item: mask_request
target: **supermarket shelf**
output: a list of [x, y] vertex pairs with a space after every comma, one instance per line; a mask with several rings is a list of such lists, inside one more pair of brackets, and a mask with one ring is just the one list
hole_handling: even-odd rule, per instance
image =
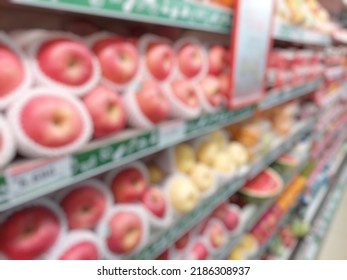
[[218, 33], [229, 34], [232, 20], [232, 14], [230, 10], [216, 5], [200, 3], [184, 0], [167, 1], [165, 0], [131, 0], [127, 1], [111, 0], [93, 0], [95, 1], [82, 0], [13, 0], [14, 3], [32, 6], [42, 8], [46, 8], [71, 12], [82, 13], [92, 15], [142, 22], [199, 30], [204, 31], [209, 31]]
[[[174, 242], [194, 225], [203, 219], [217, 207], [220, 202], [228, 198], [240, 188], [246, 181], [250, 174], [246, 174], [246, 175], [225, 185], [218, 190], [215, 194], [201, 202], [199, 206], [191, 212], [180, 219], [171, 227], [157, 236], [153, 236], [153, 241], [151, 242], [140, 251], [129, 258], [131, 259], [154, 259], [167, 248], [168, 244], [172, 244]], [[250, 173], [254, 173], [257, 169], [260, 172], [272, 163], [281, 155], [287, 151], [297, 142], [310, 132], [313, 127], [314, 119], [311, 119], [305, 124], [300, 126], [292, 136], [278, 144], [274, 149], [265, 156], [253, 163], [250, 169]]]
[[[328, 229], [331, 219], [337, 208], [339, 200], [342, 198], [342, 193], [345, 187], [345, 183], [347, 179], [347, 170], [345, 166], [347, 159], [346, 146], [344, 146], [344, 157], [342, 161], [340, 161], [340, 166], [336, 168], [336, 172], [332, 181], [327, 188], [327, 190], [323, 198], [319, 198], [321, 203], [316, 208], [314, 213], [312, 213], [310, 218], [312, 226], [311, 232], [303, 239], [299, 241], [292, 255], [291, 259], [315, 259], [319, 252], [321, 244], [326, 233]], [[314, 200], [312, 203], [316, 202]]]
[[268, 109], [275, 106], [291, 100], [297, 98], [301, 97], [310, 93], [319, 88], [322, 84], [322, 79], [318, 79], [311, 82], [292, 88], [287, 88], [279, 90], [274, 90], [268, 93], [264, 99], [258, 104], [259, 109], [263, 110]]
[[55, 159], [25, 162], [22, 164], [15, 164], [7, 169], [0, 178], [0, 212], [47, 194], [51, 193], [62, 188], [118, 167], [181, 142], [203, 135], [213, 130], [226, 125], [237, 122], [251, 116], [253, 112], [253, 107], [251, 106], [236, 110], [231, 110], [223, 109], [213, 113], [207, 114], [195, 119], [187, 121], [174, 121], [165, 123], [157, 127], [150, 131], [142, 132], [137, 131], [125, 134], [112, 139], [97, 142], [92, 144], [84, 150], [71, 155]]
[[265, 243], [259, 247], [256, 253], [250, 258], [248, 259], [254, 260], [258, 260], [266, 251], [269, 247], [274, 236], [275, 237], [277, 235], [281, 227], [286, 224], [297, 207], [299, 203], [299, 198], [295, 204], [287, 211], [276, 226], [276, 227]]
[[[231, 238], [229, 242], [224, 246], [222, 250], [215, 255], [214, 259], [219, 260], [226, 259], [228, 255], [232, 249], [240, 240], [245, 232], [248, 232], [255, 224], [270, 206], [275, 202], [276, 198], [273, 198], [263, 203], [258, 207], [254, 207], [251, 212], [248, 216], [252, 216], [245, 224], [242, 228], [237, 236]], [[293, 178], [298, 175], [308, 162], [308, 159], [306, 158], [291, 172], [283, 176], [283, 178], [285, 185], [288, 185]]]
[[[204, 115], [192, 120], [186, 121], [173, 121], [164, 123], [150, 131], [140, 132], [136, 130], [127, 131], [109, 139], [92, 143], [87, 147], [81, 151], [67, 156], [51, 159], [28, 161], [21, 163], [17, 162], [9, 166], [4, 172], [0, 173], [0, 212], [7, 210], [31, 200], [51, 193], [73, 184], [113, 169], [176, 144], [205, 134], [223, 126], [234, 123], [247, 118], [253, 114], [254, 110], [254, 106], [250, 106], [235, 110], [220, 109], [216, 112]], [[311, 91], [313, 86], [318, 86], [320, 82], [316, 81], [315, 83], [306, 87], [304, 85], [300, 92], [303, 94]], [[262, 166], [262, 161], [254, 167], [252, 174], [256, 174]], [[286, 102], [286, 99], [277, 100], [277, 103]], [[298, 88], [294, 88], [292, 92], [298, 92]], [[292, 144], [288, 142], [288, 147]]]
[[299, 26], [291, 25], [277, 21], [275, 24], [274, 37], [276, 40], [296, 43], [313, 45], [328, 46], [332, 44], [332, 40], [331, 40], [330, 36], [314, 31], [309, 30], [303, 28]]

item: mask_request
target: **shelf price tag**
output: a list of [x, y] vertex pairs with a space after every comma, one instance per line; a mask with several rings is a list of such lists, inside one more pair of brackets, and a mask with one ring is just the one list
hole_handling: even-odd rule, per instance
[[159, 129], [159, 146], [164, 147], [169, 145], [173, 143], [176, 143], [185, 139], [186, 134], [186, 126], [185, 122], [179, 121], [177, 122], [173, 122], [161, 125]]
[[9, 191], [8, 198], [14, 197], [18, 195], [22, 195], [26, 193], [32, 192], [44, 187], [48, 187], [50, 185], [69, 178], [73, 176], [72, 161], [72, 157], [63, 157], [63, 158], [52, 160], [45, 160], [35, 161], [34, 163], [26, 164], [19, 165], [12, 168], [6, 170], [6, 177], [7, 183], [9, 187]]
[[229, 102], [230, 107], [240, 107], [254, 103], [260, 100], [265, 95], [265, 81], [268, 55], [272, 45], [272, 22], [274, 7], [274, 0], [246, 0], [237, 0], [236, 5], [235, 19], [232, 29], [232, 33], [230, 45], [231, 49], [230, 57], [231, 61], [231, 88]]

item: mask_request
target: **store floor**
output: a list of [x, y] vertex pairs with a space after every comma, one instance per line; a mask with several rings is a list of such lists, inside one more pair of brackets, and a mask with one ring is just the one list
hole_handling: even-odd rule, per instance
[[345, 190], [344, 194], [332, 221], [318, 258], [318, 259], [323, 260], [347, 260], [347, 190]]

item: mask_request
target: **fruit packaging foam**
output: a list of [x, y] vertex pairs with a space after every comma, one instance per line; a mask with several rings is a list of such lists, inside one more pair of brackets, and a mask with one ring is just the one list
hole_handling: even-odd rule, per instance
[[[139, 82], [142, 77], [143, 79], [143, 73], [140, 67], [133, 78], [126, 83], [122, 84], [119, 84], [109, 80], [104, 77], [103, 78], [101, 73], [100, 75], [100, 79], [102, 83], [114, 90], [119, 91], [124, 91], [134, 83]], [[85, 39], [86, 44], [88, 45], [91, 50], [95, 44], [100, 40], [104, 39], [108, 37], [118, 37], [122, 38], [121, 36], [114, 33], [103, 31], [92, 34]], [[140, 55], [139, 57], [140, 61], [140, 65], [142, 59]]]
[[50, 32], [45, 35], [40, 37], [33, 43], [28, 47], [28, 53], [30, 60], [30, 68], [34, 76], [35, 83], [39, 86], [47, 86], [51, 88], [60, 90], [64, 92], [67, 92], [71, 95], [82, 96], [89, 92], [93, 87], [97, 85], [101, 78], [101, 70], [97, 60], [90, 50], [92, 57], [92, 66], [93, 70], [90, 78], [87, 82], [80, 86], [71, 86], [65, 85], [54, 80], [49, 77], [43, 73], [38, 64], [36, 59], [39, 50], [44, 43], [50, 40], [57, 38], [66, 38], [74, 40], [86, 45], [82, 39], [76, 35], [66, 32], [60, 32]]
[[[80, 149], [91, 139], [93, 131], [92, 123], [89, 115], [87, 111], [80, 101], [75, 97], [57, 89], [47, 88], [37, 88], [27, 92], [25, 96], [24, 96], [15, 103], [8, 112], [7, 118], [8, 123], [12, 130], [13, 134], [18, 146], [18, 150], [21, 155], [34, 158], [39, 157], [50, 157], [63, 155], [72, 153]], [[39, 96], [56, 96], [64, 99], [75, 107], [79, 113], [83, 121], [84, 129], [79, 137], [73, 142], [64, 146], [55, 148], [48, 148], [37, 143], [26, 135], [21, 126], [21, 113], [24, 107], [29, 100]]]
[[[149, 242], [150, 238], [150, 227], [148, 217], [142, 205], [130, 204], [118, 204], [111, 207], [106, 214], [102, 219], [96, 230], [96, 235], [100, 238], [101, 242], [101, 246], [102, 254], [105, 259], [112, 260], [127, 259], [130, 255], [139, 251]], [[108, 226], [108, 221], [111, 217], [113, 215], [118, 212], [126, 212], [128, 211], [134, 213], [140, 218], [142, 231], [141, 237], [140, 241], [134, 249], [134, 250], [128, 253], [121, 254], [117, 254], [111, 251], [108, 247], [106, 243], [106, 239], [109, 233]]]

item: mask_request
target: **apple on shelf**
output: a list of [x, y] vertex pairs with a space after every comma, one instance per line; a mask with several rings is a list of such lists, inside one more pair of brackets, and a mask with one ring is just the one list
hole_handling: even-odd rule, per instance
[[126, 85], [133, 81], [139, 70], [140, 60], [136, 44], [131, 40], [110, 34], [104, 34], [92, 40], [92, 49], [97, 57], [100, 65], [103, 77], [111, 84], [117, 87]]
[[168, 79], [172, 76], [174, 68], [175, 59], [175, 55], [170, 41], [160, 37], [153, 35], [145, 35], [140, 39], [139, 46], [140, 50], [145, 54], [144, 62], [145, 68], [152, 78], [159, 81], [164, 81]]
[[128, 255], [139, 249], [147, 241], [149, 233], [149, 225], [145, 214], [144, 215], [142, 206], [132, 205], [120, 204], [114, 206], [107, 214], [97, 228], [97, 234], [101, 239], [102, 246], [106, 259], [116, 259], [124, 255]]
[[212, 219], [209, 223], [205, 232], [205, 233], [212, 248], [217, 249], [222, 247], [227, 241], [227, 233], [225, 228], [223, 224], [217, 220]]
[[113, 194], [114, 201], [117, 203], [132, 203], [141, 201], [144, 194], [148, 188], [148, 174], [145, 166], [141, 162], [137, 162], [118, 170], [109, 172], [106, 176], [106, 184], [110, 187]]
[[123, 102], [119, 93], [103, 85], [99, 85], [92, 90], [83, 97], [83, 102], [89, 113], [91, 117], [93, 123], [94, 129], [94, 138], [104, 137], [117, 132], [121, 130], [125, 127], [127, 118], [125, 108]]
[[198, 187], [199, 191], [204, 192], [208, 191], [208, 190], [214, 186], [215, 182], [214, 174], [211, 168], [210, 169], [207, 165], [200, 163], [198, 163], [193, 167], [189, 173], [192, 180], [197, 187]]
[[225, 202], [218, 207], [214, 210], [213, 215], [214, 217], [219, 219], [223, 222], [225, 226], [229, 231], [233, 231], [237, 229], [240, 223], [240, 211], [238, 207], [234, 205], [230, 206]]
[[208, 74], [212, 75], [217, 76], [222, 74], [228, 67], [228, 62], [227, 51], [225, 47], [221, 45], [213, 45], [209, 50], [208, 54], [209, 68]]
[[93, 232], [89, 231], [78, 230], [74, 230], [69, 232], [55, 247], [49, 255], [47, 259], [58, 260], [97, 260], [101, 259], [101, 249], [100, 242], [97, 236]]
[[189, 39], [185, 40], [185, 39], [176, 43], [176, 52], [177, 66], [179, 71], [183, 77], [188, 79], [197, 78], [206, 73], [208, 60], [206, 56], [206, 52], [200, 44], [194, 40]]
[[94, 87], [98, 83], [100, 75], [100, 69], [96, 59], [92, 52], [82, 40], [77, 36], [65, 33], [60, 33], [56, 34], [45, 35], [30, 46], [29, 51], [34, 66], [33, 71], [36, 79], [41, 85], [68, 90], [68, 94], [74, 94], [79, 96], [83, 95]]
[[150, 213], [159, 218], [163, 218], [165, 215], [167, 211], [167, 206], [166, 199], [163, 193], [160, 189], [153, 187], [146, 189], [141, 199], [142, 204], [144, 205], [146, 209], [150, 211]]
[[28, 68], [27, 59], [22, 53], [18, 47], [9, 37], [2, 33], [0, 35], [0, 104], [0, 109], [6, 109], [22, 94], [29, 88], [32, 82], [31, 73]]
[[60, 90], [54, 90], [50, 88], [38, 88], [28, 92], [11, 107], [8, 113], [8, 122], [11, 127], [18, 146], [19, 152], [23, 155], [30, 157], [58, 156], [71, 153], [83, 147], [89, 140], [93, 132], [90, 116], [80, 100]]
[[94, 228], [98, 224], [105, 213], [111, 202], [108, 196], [107, 187], [97, 180], [94, 179], [86, 181], [74, 186], [65, 192], [63, 191], [60, 201], [60, 205], [65, 213], [68, 223], [70, 229], [85, 229]]
[[219, 80], [216, 76], [208, 75], [201, 80], [199, 84], [199, 88], [201, 93], [200, 95], [201, 103], [202, 104], [204, 109], [208, 112], [214, 111], [216, 109], [222, 106], [225, 102], [225, 98], [223, 94], [221, 89], [221, 85]]
[[191, 236], [192, 234], [189, 230], [188, 232], [182, 235], [174, 244], [174, 249], [179, 251], [183, 251], [184, 250], [189, 246], [191, 240]]
[[186, 254], [186, 259], [189, 260], [207, 260], [207, 259], [209, 255], [209, 250], [207, 245], [201, 240], [198, 240], [194, 241], [188, 250]]
[[169, 177], [166, 183], [167, 190], [168, 196], [169, 201], [172, 206], [177, 212], [182, 214], [187, 213], [193, 210], [196, 206], [199, 201], [199, 191], [195, 185], [189, 177], [180, 174], [176, 174]]
[[147, 164], [147, 168], [148, 170], [150, 183], [155, 185], [162, 182], [165, 176], [163, 169], [157, 164], [153, 162], [151, 162]]
[[140, 83], [133, 86], [125, 95], [124, 99], [126, 108], [128, 115], [128, 121], [130, 125], [136, 128], [149, 129], [168, 118], [170, 115], [170, 106], [166, 96], [163, 91], [162, 87], [157, 82], [149, 80], [145, 80]]
[[190, 172], [194, 167], [196, 163], [195, 153], [193, 149], [190, 145], [186, 143], [181, 143], [183, 144], [179, 144], [173, 148], [174, 150], [174, 156], [175, 166], [179, 172], [186, 173], [186, 174]]
[[52, 204], [52, 202], [45, 201], [45, 203], [38, 203], [26, 206], [9, 214], [0, 226], [0, 249], [9, 259], [18, 260], [28, 260], [39, 259], [51, 249], [58, 240], [65, 226], [61, 218], [61, 213], [58, 214], [59, 209], [54, 209], [51, 207], [46, 206], [46, 204]]

